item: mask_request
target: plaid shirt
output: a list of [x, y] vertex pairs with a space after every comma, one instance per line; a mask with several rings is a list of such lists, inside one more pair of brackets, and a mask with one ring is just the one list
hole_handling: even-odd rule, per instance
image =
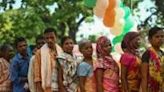
[[0, 92], [11, 92], [11, 81], [9, 79], [9, 64], [5, 59], [1, 58], [0, 59]]

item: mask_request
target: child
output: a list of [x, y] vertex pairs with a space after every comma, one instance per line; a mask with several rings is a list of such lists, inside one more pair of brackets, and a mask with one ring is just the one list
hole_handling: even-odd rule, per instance
[[80, 52], [82, 53], [84, 57], [83, 62], [80, 63], [78, 67], [78, 71], [77, 71], [79, 78], [80, 82], [79, 83], [80, 88], [80, 92], [96, 92], [95, 76], [94, 75], [95, 65], [95, 61], [92, 57], [93, 50], [92, 45], [92, 43], [88, 40], [84, 40], [80, 42], [79, 47]]

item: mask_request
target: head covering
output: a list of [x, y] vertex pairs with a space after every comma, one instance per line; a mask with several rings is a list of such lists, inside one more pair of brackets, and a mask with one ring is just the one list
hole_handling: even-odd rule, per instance
[[98, 38], [96, 45], [96, 49], [98, 57], [102, 57], [111, 53], [104, 51], [103, 46], [105, 45], [103, 44], [109, 43], [110, 40], [106, 37], [104, 36], [100, 36], [102, 37]]
[[127, 51], [133, 54], [136, 54], [136, 50], [138, 47], [137, 46], [139, 45], [136, 44], [136, 40], [132, 40], [140, 35], [139, 34], [138, 32], [130, 32], [126, 34], [123, 39], [122, 43], [126, 49], [126, 51]]
[[102, 36], [97, 40], [96, 49], [98, 57], [97, 55], [98, 59], [97, 58], [98, 63], [98, 67], [97, 65], [98, 68], [107, 69], [113, 69], [115, 72], [115, 69], [117, 73], [116, 67], [117, 67], [116, 61], [113, 59], [112, 54], [111, 56], [109, 51], [105, 51], [103, 48], [105, 44], [110, 42], [110, 41], [107, 37], [103, 36]]

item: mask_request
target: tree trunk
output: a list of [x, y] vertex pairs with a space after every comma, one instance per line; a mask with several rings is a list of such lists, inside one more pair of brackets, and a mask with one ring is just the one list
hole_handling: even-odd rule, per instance
[[76, 44], [76, 33], [78, 32], [78, 28], [76, 28], [72, 29], [70, 28], [71, 31], [69, 31], [69, 35], [74, 41]]
[[76, 33], [78, 32], [78, 28], [83, 21], [84, 21], [86, 17], [82, 17], [77, 23], [76, 25], [70, 26], [69, 31], [69, 36], [72, 37], [72, 38], [76, 44]]

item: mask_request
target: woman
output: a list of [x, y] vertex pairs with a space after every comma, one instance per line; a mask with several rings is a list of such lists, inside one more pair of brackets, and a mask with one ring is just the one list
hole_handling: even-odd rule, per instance
[[82, 40], [79, 44], [79, 49], [81, 53], [82, 53], [84, 57], [83, 61], [79, 64], [77, 73], [79, 77], [79, 80], [80, 92], [97, 92], [96, 89], [95, 75], [94, 73], [96, 66], [96, 61], [92, 56], [93, 51], [92, 44], [89, 40]]
[[9, 70], [10, 60], [12, 56], [13, 52], [12, 54], [13, 48], [9, 45], [2, 45], [0, 49], [0, 55], [1, 53], [0, 62], [0, 92], [12, 92], [12, 88], [11, 81], [9, 79]]
[[112, 48], [110, 40], [107, 37], [103, 36], [101, 37], [97, 40], [97, 44], [96, 47], [98, 60], [99, 66], [97, 66], [96, 73], [97, 90], [97, 92], [119, 92], [119, 68], [116, 62], [112, 57], [110, 53], [111, 53]]
[[121, 49], [124, 49], [124, 53], [121, 56], [120, 62], [121, 64], [121, 84], [123, 92], [139, 92], [140, 84], [140, 60], [138, 56], [140, 55], [138, 55], [139, 41], [139, 33], [135, 32], [130, 32], [126, 34], [122, 42], [122, 45], [124, 45], [124, 48]]
[[142, 92], [163, 92], [164, 90], [164, 59], [161, 59], [164, 57], [164, 53], [160, 48], [163, 42], [162, 43], [163, 36], [164, 38], [164, 33], [163, 29], [158, 27], [154, 27], [149, 30], [148, 37], [149, 41], [151, 45], [151, 47], [147, 49], [145, 53], [143, 54], [142, 59], [141, 71], [142, 75]]
[[76, 92], [77, 90], [77, 86], [78, 82], [77, 84], [78, 79], [77, 78], [77, 74], [76, 74], [78, 62], [75, 56], [73, 56], [73, 53], [72, 53], [74, 45], [74, 41], [70, 38], [72, 37], [65, 36], [67, 37], [63, 37], [61, 40], [61, 45], [62, 47], [64, 52], [62, 54], [57, 57], [58, 73], [58, 82], [59, 92]]

